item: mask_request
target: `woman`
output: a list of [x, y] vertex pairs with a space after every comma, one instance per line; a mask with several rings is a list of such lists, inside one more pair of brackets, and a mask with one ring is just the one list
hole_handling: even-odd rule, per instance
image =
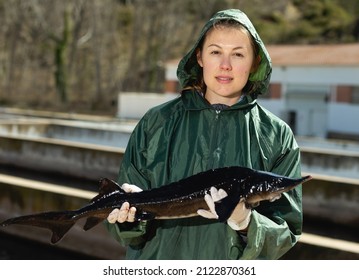
[[[128, 192], [154, 188], [167, 184], [209, 169], [227, 166], [238, 165], [271, 172], [292, 177], [300, 177], [300, 153], [290, 128], [281, 120], [260, 106], [256, 101], [257, 95], [266, 93], [271, 75], [271, 62], [263, 43], [247, 16], [240, 11], [231, 9], [219, 12], [207, 22], [192, 50], [180, 61], [177, 72], [179, 80], [184, 88], [179, 98], [149, 110], [136, 127], [128, 144], [119, 175], [119, 182], [129, 182], [134, 185], [125, 184], [123, 188]], [[264, 202], [252, 210], [247, 209], [242, 202], [238, 205], [227, 223], [219, 223], [216, 219], [216, 212], [199, 211], [199, 216], [194, 218], [133, 222], [136, 209], [125, 203], [109, 215], [107, 225], [110, 232], [124, 245], [128, 246], [127, 259], [278, 259], [296, 243], [301, 233], [302, 221], [301, 187], [297, 187], [274, 202]], [[208, 204], [225, 196], [220, 190], [215, 190], [205, 198]]]

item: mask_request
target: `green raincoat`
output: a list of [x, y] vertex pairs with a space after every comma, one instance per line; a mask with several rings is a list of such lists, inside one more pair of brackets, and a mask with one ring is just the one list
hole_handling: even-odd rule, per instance
[[[195, 90], [186, 90], [176, 99], [149, 110], [137, 125], [129, 141], [121, 166], [118, 180], [121, 184], [127, 182], [145, 189], [155, 188], [212, 168], [239, 165], [293, 177], [301, 177], [299, 148], [288, 125], [258, 104], [255, 96], [266, 92], [269, 82], [271, 70], [270, 58], [262, 42], [248, 18], [240, 10], [227, 10], [218, 13], [206, 24], [195, 46], [181, 61], [178, 68], [178, 77], [183, 87], [189, 85], [199, 69], [195, 57], [195, 48], [202, 37], [216, 19], [225, 17], [237, 20], [247, 28], [260, 46], [261, 63], [257, 72], [250, 76], [250, 81], [256, 84], [257, 92], [247, 95], [234, 105], [220, 111], [216, 110]], [[253, 210], [246, 240], [226, 224], [200, 217], [168, 220], [154, 220], [145, 222], [106, 224], [109, 231], [119, 242], [127, 247], [127, 259], [278, 259], [296, 243], [301, 233], [302, 225], [301, 186], [283, 194], [281, 198], [273, 202], [263, 202]]]

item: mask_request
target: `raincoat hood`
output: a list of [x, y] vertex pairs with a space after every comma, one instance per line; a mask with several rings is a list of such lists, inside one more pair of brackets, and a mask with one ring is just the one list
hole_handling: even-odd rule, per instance
[[250, 74], [249, 79], [254, 85], [255, 91], [251, 93], [252, 97], [256, 98], [258, 94], [266, 94], [269, 84], [272, 70], [270, 57], [265, 47], [263, 42], [255, 29], [255, 28], [245, 13], [237, 9], [228, 9], [230, 10], [219, 11], [206, 23], [193, 47], [180, 61], [177, 70], [177, 76], [181, 85], [183, 88], [191, 86], [198, 78], [201, 72], [201, 68], [197, 62], [196, 51], [202, 39], [215, 22], [231, 19], [236, 21], [243, 25], [250, 33], [259, 47], [259, 55], [261, 59], [257, 71]]

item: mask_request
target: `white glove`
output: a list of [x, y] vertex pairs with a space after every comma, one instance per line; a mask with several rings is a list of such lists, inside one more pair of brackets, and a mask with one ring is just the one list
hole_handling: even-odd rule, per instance
[[[129, 203], [128, 202], [124, 202], [121, 207], [120, 209], [116, 208], [108, 215], [107, 220], [108, 222], [113, 224], [117, 222], [121, 223], [126, 222], [134, 222], [135, 220], [136, 208], [134, 207], [130, 207]], [[135, 185], [128, 184], [126, 183], [121, 186], [121, 188], [127, 193], [141, 192], [143, 190]]]
[[[228, 217], [227, 223], [231, 228], [237, 231], [246, 229], [249, 224], [251, 216], [251, 209], [246, 208], [245, 202], [241, 202], [237, 204], [237, 205], [229, 218]], [[229, 195], [222, 189], [217, 190], [214, 186], [210, 190], [210, 194], [206, 194], [204, 198], [209, 208], [209, 210], [200, 209], [196, 212], [202, 217], [210, 219], [218, 219], [218, 216], [215, 210], [215, 202], [219, 201]]]
[[247, 229], [251, 219], [251, 215], [252, 211], [246, 207], [246, 206], [245, 202], [241, 202], [237, 204], [237, 205], [229, 218], [228, 217], [227, 223], [231, 228], [237, 231], [242, 231]]
[[206, 201], [208, 208], [209, 206], [209, 211], [207, 210], [201, 209], [197, 210], [197, 213], [201, 216], [208, 219], [218, 219], [218, 216], [215, 210], [215, 202], [219, 201], [224, 198], [228, 196], [226, 192], [222, 189], [217, 190], [214, 186], [210, 190], [210, 194], [206, 194], [203, 199]]

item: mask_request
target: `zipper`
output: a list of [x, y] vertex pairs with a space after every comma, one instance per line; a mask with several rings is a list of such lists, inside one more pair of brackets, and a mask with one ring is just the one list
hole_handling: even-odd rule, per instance
[[214, 123], [211, 134], [210, 147], [211, 154], [210, 161], [208, 164], [208, 169], [218, 167], [219, 159], [221, 151], [221, 150], [218, 145], [219, 145], [220, 131], [220, 118], [221, 110], [215, 110]]
[[[214, 110], [215, 113], [214, 118], [214, 123], [210, 136], [210, 142], [209, 146], [210, 150], [210, 156], [209, 161], [207, 164], [207, 169], [209, 169], [217, 167], [218, 165], [220, 151], [218, 151], [219, 147], [218, 148], [220, 133], [219, 135], [220, 127], [220, 116], [221, 110]], [[203, 237], [201, 232], [197, 231], [196, 234], [196, 240], [202, 240]], [[198, 243], [196, 243], [195, 246], [194, 252], [199, 252], [200, 248]], [[197, 259], [199, 254], [200, 253], [197, 253]]]

